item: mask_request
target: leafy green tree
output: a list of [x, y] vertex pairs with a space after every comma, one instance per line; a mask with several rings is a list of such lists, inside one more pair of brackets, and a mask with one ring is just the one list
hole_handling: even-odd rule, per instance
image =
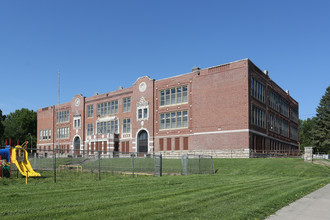
[[316, 120], [316, 124], [314, 134], [314, 139], [316, 148], [316, 152], [321, 152], [330, 153], [330, 85], [326, 90], [325, 95], [322, 96], [319, 106], [317, 108]]
[[305, 120], [303, 120], [299, 119], [299, 139], [301, 147], [302, 148], [306, 147], [307, 146], [313, 146], [314, 144], [314, 132], [316, 124], [316, 120], [314, 116], [313, 118], [308, 118]]
[[[33, 147], [37, 146], [36, 145], [37, 127], [37, 113], [32, 110], [29, 110], [25, 108], [20, 109], [22, 110], [16, 110], [15, 112], [8, 114], [3, 122], [4, 128], [4, 132], [3, 139], [7, 139], [8, 141], [11, 137], [12, 143], [12, 145], [16, 144], [16, 140], [20, 140], [19, 141], [21, 145], [26, 140], [30, 142], [31, 138], [29, 134], [30, 133], [32, 137], [33, 141]], [[29, 143], [28, 147], [31, 147], [30, 143]]]
[[0, 142], [1, 140], [0, 145], [1, 146], [2, 141], [1, 141], [3, 136], [4, 130], [3, 122], [4, 116], [2, 115], [2, 111], [0, 108]]

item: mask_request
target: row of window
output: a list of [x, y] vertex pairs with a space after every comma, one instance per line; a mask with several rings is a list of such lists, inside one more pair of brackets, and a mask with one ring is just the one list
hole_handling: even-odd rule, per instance
[[118, 120], [113, 120], [111, 121], [98, 122], [97, 125], [97, 132], [95, 133], [100, 134], [109, 134], [118, 133]]
[[289, 137], [289, 133], [290, 134], [290, 138], [297, 141], [298, 139], [298, 130], [296, 126], [292, 125], [290, 125], [290, 133], [289, 131], [289, 122], [287, 121], [274, 116], [274, 114], [270, 113], [269, 112], [268, 119], [268, 129], [273, 132], [278, 133], [286, 137]]
[[118, 100], [116, 100], [112, 101], [103, 103], [97, 104], [97, 114], [101, 116], [107, 115], [114, 114], [118, 113]]
[[65, 111], [61, 111], [57, 112], [57, 123], [62, 123], [69, 122], [70, 118], [70, 111], [68, 110], [63, 110]]
[[160, 90], [160, 106], [171, 105], [177, 104], [184, 103], [188, 102], [188, 86], [186, 85], [182, 86], [163, 90]]
[[[280, 111], [281, 114], [287, 117], [289, 117], [289, 103], [285, 100], [283, 98], [279, 97], [277, 93], [270, 89], [269, 88], [268, 95], [268, 106], [276, 111]], [[262, 102], [265, 103], [265, 86], [254, 78], [255, 77], [252, 77], [251, 82], [251, 93], [253, 97]], [[292, 108], [290, 109], [294, 112], [292, 112], [292, 116], [290, 115], [295, 122], [298, 122], [298, 113]]]
[[[114, 114], [118, 113], [118, 100], [114, 100], [114, 101], [107, 102], [98, 104], [97, 107], [97, 112], [99, 116]], [[123, 112], [130, 112], [131, 110], [131, 98], [129, 97], [125, 98], [123, 98], [123, 103], [122, 101], [123, 107]], [[92, 118], [94, 115], [94, 106], [92, 105], [88, 105], [87, 108], [87, 117]]]
[[45, 140], [51, 140], [51, 129], [42, 129], [44, 130], [40, 130], [39, 133], [39, 139], [40, 141]]
[[70, 131], [69, 127], [64, 127], [60, 128], [57, 128], [57, 132], [56, 135], [57, 139], [61, 138], [62, 139], [69, 138]]
[[179, 111], [175, 112], [165, 113], [160, 114], [160, 129], [182, 128], [187, 128], [188, 126], [188, 111], [184, 110], [186, 111]]

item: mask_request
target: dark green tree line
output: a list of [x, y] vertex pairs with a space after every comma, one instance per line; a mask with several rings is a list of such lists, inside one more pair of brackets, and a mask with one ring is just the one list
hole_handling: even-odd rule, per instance
[[316, 153], [326, 153], [330, 154], [330, 85], [326, 90], [325, 95], [323, 95], [320, 101], [319, 105], [316, 110], [317, 113], [315, 117], [304, 120], [300, 120], [299, 132], [300, 142], [302, 147], [309, 146], [313, 146]]
[[0, 129], [0, 140], [1, 145], [5, 145], [5, 140], [12, 139], [12, 145], [16, 145], [18, 139], [20, 144], [23, 144], [25, 140], [29, 141], [28, 147], [32, 146], [31, 145], [31, 135], [32, 137], [33, 148], [36, 146], [37, 126], [37, 113], [32, 110], [29, 110], [25, 108], [20, 109], [16, 111], [5, 116], [1, 122], [3, 128], [3, 132], [1, 134], [1, 126]]

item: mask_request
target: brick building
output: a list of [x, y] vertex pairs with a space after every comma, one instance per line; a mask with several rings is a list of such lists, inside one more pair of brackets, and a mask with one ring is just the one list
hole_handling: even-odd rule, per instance
[[38, 110], [38, 141], [37, 146], [39, 154], [50, 153], [45, 151], [57, 148], [57, 153], [68, 154], [81, 154], [83, 149], [85, 154], [93, 154], [97, 151], [107, 154], [115, 152], [137, 152], [158, 153], [180, 155], [193, 152], [198, 153], [211, 154], [216, 157], [251, 157], [258, 153], [291, 153], [299, 151], [298, 140], [298, 103], [286, 92], [270, 79], [267, 71], [263, 72], [248, 59], [246, 59], [204, 69], [195, 68], [189, 73], [158, 80], [151, 79], [147, 76], [138, 78], [131, 88], [120, 88], [116, 91], [88, 97], [76, 94], [70, 102], [43, 108]]

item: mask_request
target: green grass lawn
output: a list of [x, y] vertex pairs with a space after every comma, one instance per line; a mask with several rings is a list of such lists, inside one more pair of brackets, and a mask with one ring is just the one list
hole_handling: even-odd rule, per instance
[[[100, 182], [96, 177], [98, 173], [79, 173], [75, 172], [58, 174], [58, 181], [54, 185], [51, 171], [42, 173], [45, 178], [29, 179], [29, 185], [24, 184], [26, 179], [13, 177], [9, 179], [0, 179], [1, 193], [0, 219], [113, 219], [262, 219], [273, 213], [280, 208], [325, 185], [330, 183], [330, 167], [303, 162], [301, 159], [214, 159], [214, 165], [217, 173], [213, 175], [167, 176], [160, 177], [142, 176], [135, 178], [129, 176], [103, 174]], [[172, 160], [173, 166], [177, 163]], [[167, 165], [169, 170], [171, 165]]]

